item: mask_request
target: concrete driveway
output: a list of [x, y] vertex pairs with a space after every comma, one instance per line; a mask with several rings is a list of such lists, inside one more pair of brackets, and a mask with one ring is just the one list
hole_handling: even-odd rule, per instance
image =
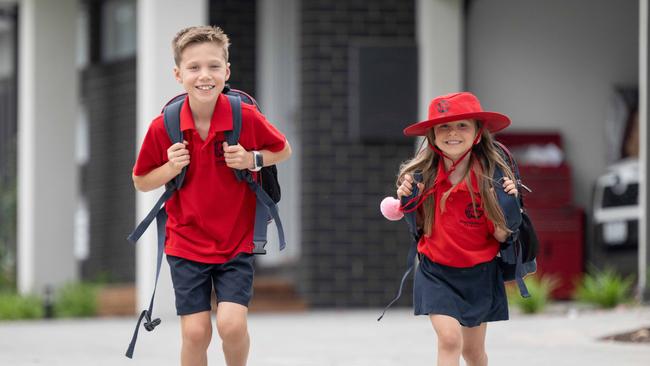
[[[252, 337], [252, 345], [249, 366], [352, 366], [435, 365], [436, 338], [427, 318], [412, 316], [410, 309], [392, 309], [379, 324], [376, 320], [380, 310], [313, 311], [287, 314], [251, 314], [249, 326]], [[574, 366], [578, 365], [601, 366], [650, 366], [650, 344], [635, 344], [598, 341], [600, 337], [650, 326], [650, 306], [606, 311], [570, 311], [536, 316], [512, 315], [510, 321], [489, 324], [487, 344], [491, 365], [508, 366]], [[140, 365], [147, 366], [178, 365], [180, 337], [178, 318], [172, 316], [163, 318], [163, 322], [153, 333], [141, 332], [133, 361], [123, 357], [135, 324], [135, 318], [7, 322], [0, 322], [0, 365], [23, 366], [28, 365], [69, 366]], [[210, 346], [209, 365], [224, 365], [219, 343], [216, 339]]]

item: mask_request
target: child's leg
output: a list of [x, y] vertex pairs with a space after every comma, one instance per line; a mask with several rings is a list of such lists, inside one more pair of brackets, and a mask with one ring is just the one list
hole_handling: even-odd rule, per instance
[[485, 348], [485, 342], [487, 323], [483, 323], [479, 326], [470, 328], [462, 327], [462, 335], [463, 341], [462, 354], [468, 366], [486, 366], [488, 363], [488, 359]]
[[207, 366], [207, 349], [210, 343], [212, 332], [210, 313], [208, 310], [202, 312], [181, 316], [182, 345], [181, 354], [181, 366]]
[[460, 323], [452, 317], [445, 315], [431, 315], [430, 318], [433, 326], [438, 338], [438, 366], [459, 366], [460, 362], [460, 358], [463, 340]]
[[226, 362], [228, 366], [246, 366], [250, 343], [247, 327], [247, 317], [248, 307], [232, 302], [220, 302], [217, 306], [217, 319], [216, 321], [218, 333], [222, 340], [222, 346]]

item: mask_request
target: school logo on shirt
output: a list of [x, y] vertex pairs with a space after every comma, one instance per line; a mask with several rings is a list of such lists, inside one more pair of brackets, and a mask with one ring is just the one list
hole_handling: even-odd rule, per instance
[[484, 214], [483, 208], [477, 207], [475, 211], [473, 204], [469, 203], [471, 204], [468, 204], [465, 210], [465, 214], [468, 219], [480, 219]]
[[224, 152], [223, 145], [224, 141], [221, 141], [215, 140], [214, 145], [214, 151], [215, 157], [217, 162], [222, 162], [225, 160], [224, 156]]

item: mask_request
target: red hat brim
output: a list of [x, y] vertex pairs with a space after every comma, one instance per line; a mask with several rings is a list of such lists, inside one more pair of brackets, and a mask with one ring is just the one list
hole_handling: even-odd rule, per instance
[[511, 123], [510, 119], [505, 115], [499, 113], [482, 111], [483, 112], [477, 112], [451, 115], [428, 120], [413, 124], [404, 129], [403, 132], [406, 136], [424, 136], [430, 128], [436, 125], [448, 122], [462, 120], [478, 120], [492, 133], [500, 131], [508, 127]]

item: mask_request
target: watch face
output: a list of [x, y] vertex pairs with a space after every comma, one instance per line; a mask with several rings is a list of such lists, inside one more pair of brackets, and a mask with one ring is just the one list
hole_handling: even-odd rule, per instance
[[262, 168], [263, 166], [263, 157], [262, 153], [258, 152], [257, 151], [254, 155], [255, 159], [255, 166], [258, 168]]

